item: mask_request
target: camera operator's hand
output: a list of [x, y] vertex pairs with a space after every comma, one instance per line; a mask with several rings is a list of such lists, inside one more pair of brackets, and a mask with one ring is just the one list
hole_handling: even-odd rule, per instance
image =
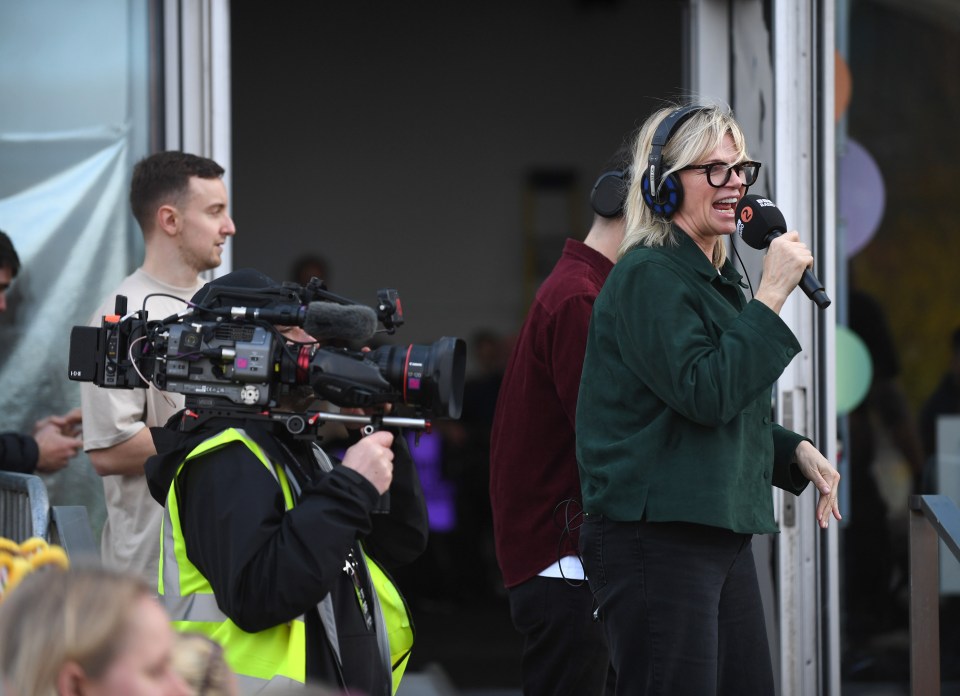
[[343, 459], [342, 465], [355, 471], [365, 478], [382, 494], [388, 490], [392, 481], [394, 453], [391, 448], [394, 437], [391, 432], [381, 430], [373, 433], [363, 438], [347, 450]]

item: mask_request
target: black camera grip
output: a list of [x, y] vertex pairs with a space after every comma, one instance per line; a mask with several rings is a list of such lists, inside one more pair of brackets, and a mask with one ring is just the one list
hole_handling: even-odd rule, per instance
[[388, 514], [390, 511], [390, 492], [387, 491], [381, 495], [373, 509], [371, 510], [372, 514]]

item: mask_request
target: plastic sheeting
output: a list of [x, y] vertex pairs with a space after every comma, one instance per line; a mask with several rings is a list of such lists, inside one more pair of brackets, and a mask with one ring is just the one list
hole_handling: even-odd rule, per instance
[[[68, 380], [67, 371], [70, 331], [74, 325], [87, 325], [98, 305], [129, 271], [136, 243], [127, 204], [128, 142], [125, 133], [61, 134], [64, 141], [86, 140], [88, 147], [62, 149], [83, 154], [77, 161], [64, 163], [21, 190], [0, 199], [0, 226], [12, 239], [21, 261], [21, 270], [8, 294], [8, 311], [0, 316], [0, 431], [32, 432], [33, 422], [49, 414], [65, 412], [79, 404], [79, 384]], [[86, 505], [97, 537], [104, 519], [102, 484], [85, 455], [79, 455], [64, 470], [45, 477], [52, 505]], [[0, 136], [0, 155], [9, 143], [21, 144], [30, 138]], [[49, 142], [49, 134], [37, 138]]]

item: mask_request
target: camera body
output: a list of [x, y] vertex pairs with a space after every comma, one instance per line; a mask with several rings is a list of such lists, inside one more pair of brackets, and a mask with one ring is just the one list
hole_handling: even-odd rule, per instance
[[[103, 317], [100, 327], [75, 326], [71, 333], [68, 375], [71, 380], [92, 382], [102, 388], [143, 388], [153, 385], [162, 390], [186, 395], [187, 409], [214, 412], [219, 416], [265, 414], [278, 406], [283, 395], [309, 385], [316, 397], [341, 407], [369, 409], [392, 403], [392, 414], [411, 414], [401, 425], [429, 427], [429, 418], [458, 418], [461, 410], [465, 367], [465, 344], [461, 339], [446, 337], [429, 346], [385, 346], [369, 351], [352, 348], [351, 344], [371, 337], [378, 330], [391, 334], [404, 322], [396, 290], [380, 290], [376, 309], [330, 294], [317, 278], [304, 287], [291, 283], [256, 290], [212, 285], [200, 304], [186, 303], [185, 311], [156, 321], [141, 310], [126, 314], [126, 299], [118, 295], [114, 314]], [[291, 343], [280, 332], [277, 326], [302, 326], [322, 343]]]

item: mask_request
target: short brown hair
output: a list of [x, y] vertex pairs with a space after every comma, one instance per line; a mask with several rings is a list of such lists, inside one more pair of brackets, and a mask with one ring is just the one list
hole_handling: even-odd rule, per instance
[[190, 177], [209, 179], [220, 178], [224, 173], [224, 169], [211, 159], [179, 151], [165, 151], [148, 156], [135, 165], [132, 176], [130, 192], [130, 200], [131, 210], [142, 230], [146, 231], [157, 208], [166, 203], [175, 202], [188, 191]]

